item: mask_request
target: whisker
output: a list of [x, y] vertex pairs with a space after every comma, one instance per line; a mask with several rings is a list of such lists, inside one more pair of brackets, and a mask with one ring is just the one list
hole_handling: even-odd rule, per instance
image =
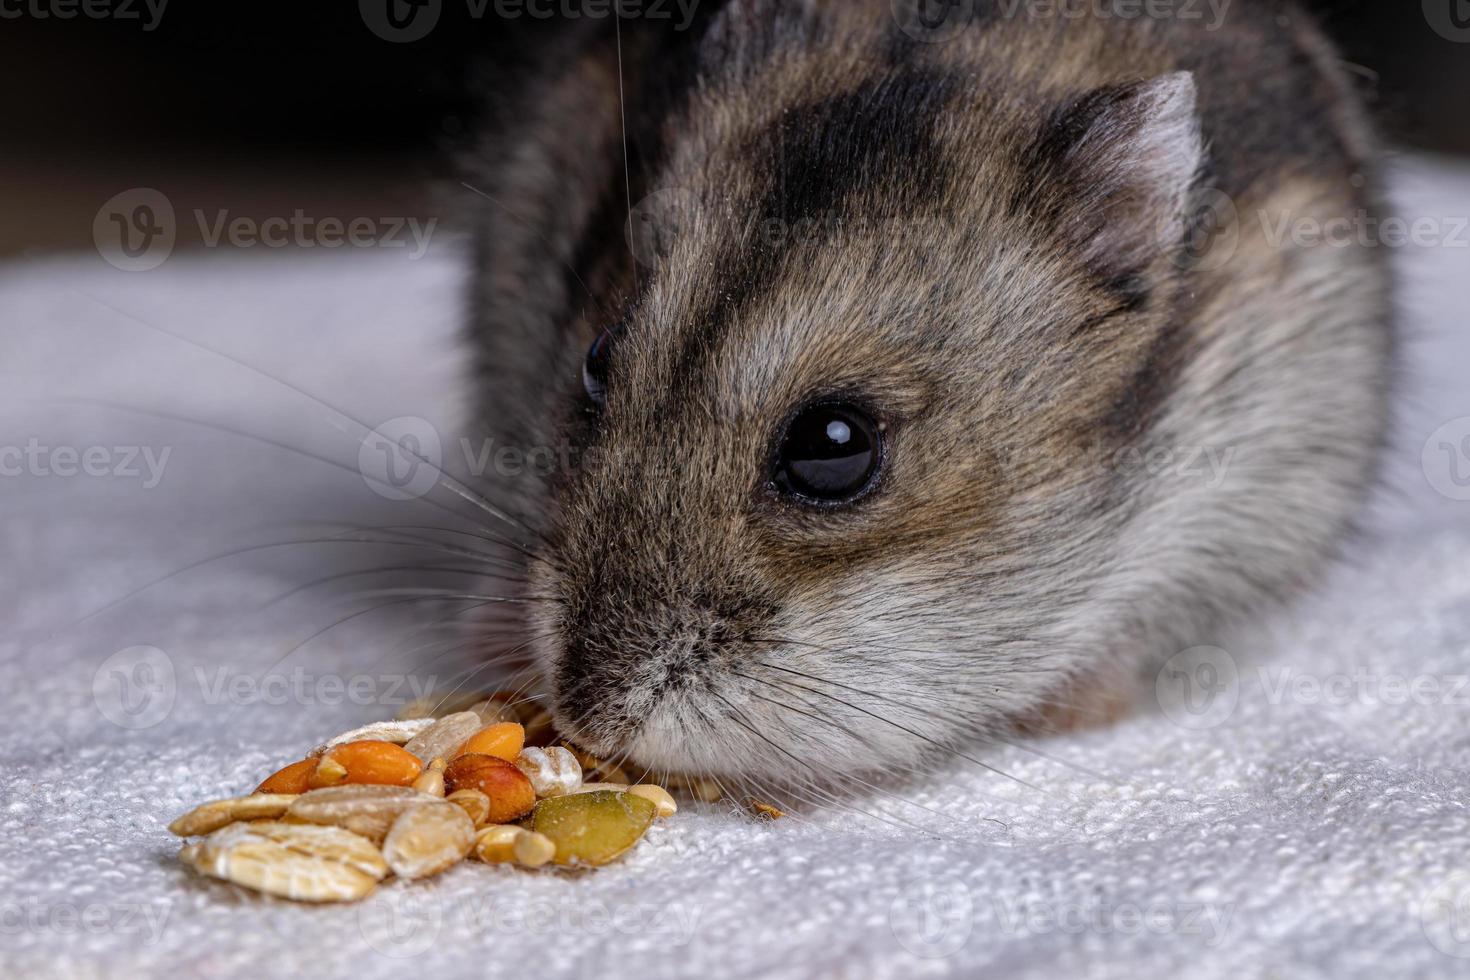
[[[792, 686], [800, 688], [830, 699], [907, 733], [934, 747], [1051, 798], [1055, 795], [1029, 782], [981, 761], [951, 746], [943, 746], [913, 729], [829, 693], [792, 682], [787, 682]], [[801, 676], [819, 683], [827, 683], [867, 695], [864, 691], [788, 668], [762, 661], [761, 666]]]
[[[337, 521], [310, 521], [282, 522], [258, 527], [253, 530], [281, 530], [295, 528], [341, 528], [334, 538], [342, 538], [351, 533], [370, 533], [391, 535], [396, 538], [447, 547], [448, 543], [423, 533], [408, 533], [430, 531], [465, 537], [497, 545], [501, 544], [496, 538], [466, 530], [434, 525], [376, 525]], [[525, 568], [524, 564], [501, 555], [478, 551], [466, 546], [461, 553], [480, 562], [495, 563], [517, 569]]]
[[[440, 707], [463, 688], [466, 684], [483, 670], [494, 665], [494, 661], [488, 661], [478, 666], [444, 695], [439, 702]], [[555, 633], [543, 633], [529, 638], [520, 644], [505, 652], [502, 656], [509, 657], [554, 634]]]
[[[1118, 785], [1115, 779], [1097, 771], [1065, 760], [1019, 741], [1008, 739], [993, 732], [975, 733], [977, 737], [1031, 753], [1054, 763], [1108, 783]], [[812, 679], [842, 687], [854, 692], [917, 714], [928, 714], [961, 728], [968, 727], [971, 723], [966, 720], [942, 712], [925, 710], [892, 697], [841, 684], [837, 682], [805, 675]], [[831, 648], [825, 648], [815, 644], [779, 639], [775, 642], [789, 642], [831, 652], [844, 652]], [[1070, 703], [1042, 697], [1037, 699], [1038, 703], [1067, 707]]]
[[[460, 536], [465, 536], [489, 543], [499, 545], [503, 544], [502, 539], [472, 531], [428, 525], [360, 525], [361, 530], [395, 533], [400, 533], [408, 531], [433, 531]], [[502, 557], [486, 555], [471, 550], [466, 553], [479, 556], [484, 560], [497, 560], [520, 567], [522, 566]], [[550, 561], [550, 556], [542, 555], [537, 557], [544, 561]], [[430, 538], [420, 538], [424, 540], [435, 540]]]
[[457, 653], [470, 650], [479, 645], [485, 640], [521, 636], [524, 631], [517, 626], [504, 629], [488, 630], [475, 629], [472, 634], [461, 630], [456, 636], [406, 649], [396, 649], [374, 662], [374, 669], [380, 668], [400, 657], [408, 659], [426, 651], [435, 650], [441, 651], [426, 660], [421, 660], [414, 664], [416, 671], [433, 666], [442, 660]]
[[[745, 718], [744, 714], [730, 702], [717, 692], [710, 690], [709, 694], [726, 705], [737, 716], [732, 719], [735, 723], [795, 762], [800, 767], [810, 767], [810, 762], [801, 759], [788, 751], [762, 732]], [[856, 808], [811, 784], [806, 791], [819, 794], [831, 804], [850, 811], [862, 813], [870, 818], [907, 830], [913, 830], [932, 835], [932, 831], [900, 818], [890, 819], [869, 814]]]
[[482, 600], [487, 603], [530, 604], [555, 601], [554, 598], [534, 595], [526, 596], [502, 596], [467, 593], [455, 593], [429, 587], [418, 587], [404, 586], [359, 591], [350, 595], [348, 599], [388, 596], [418, 596], [426, 598], [469, 600]]
[[396, 573], [418, 572], [425, 574], [458, 574], [507, 582], [513, 584], [526, 584], [526, 579], [490, 572], [446, 566], [419, 565], [393, 565], [333, 574], [304, 583], [265, 602], [259, 608], [263, 610], [275, 607], [304, 592], [336, 582], [358, 577]]
[[[361, 445], [369, 445], [367, 436], [375, 431], [372, 427], [343, 409], [283, 378], [278, 377], [242, 359], [184, 335], [160, 326], [113, 305], [89, 292], [81, 291], [83, 295], [107, 309], [135, 323], [158, 332], [225, 360], [287, 389], [315, 403], [338, 417], [359, 427], [365, 434], [358, 440]], [[483, 496], [449, 474], [440, 466], [412, 450], [398, 446], [415, 459], [432, 467], [441, 476], [436, 485], [442, 486], [494, 517], [519, 528], [535, 537], [539, 536], [538, 532], [494, 507]]]
[[[800, 709], [781, 701], [752, 692], [747, 692], [750, 696], [804, 716], [834, 728], [867, 745], [871, 748], [875, 747], [873, 741], [850, 728], [814, 712]], [[878, 794], [889, 798], [899, 803], [924, 810], [947, 821], [953, 819], [940, 811], [892, 793], [854, 775], [840, 777], [849, 779]], [[735, 675], [756, 683], [761, 683], [778, 691], [784, 691], [775, 683], [750, 676], [737, 671], [731, 671]]]
[[[614, 11], [618, 80], [618, 93], [624, 176], [625, 180], [625, 200], [627, 212], [627, 221], [631, 221], [633, 208], [631, 196], [631, 170], [628, 151], [626, 108], [624, 84], [623, 49], [621, 34], [621, 9], [615, 5]], [[635, 295], [641, 295], [637, 259], [630, 240], [629, 245], [630, 266], [634, 282]]]
[[448, 546], [433, 546], [392, 540], [352, 539], [339, 536], [334, 538], [306, 539], [265, 543], [236, 549], [193, 562], [134, 589], [77, 619], [62, 629], [76, 628], [112, 610], [143, 593], [188, 572], [197, 570], [211, 564], [250, 554], [275, 549], [327, 544], [342, 544], [371, 545], [375, 547], [408, 547], [423, 550], [435, 550], [463, 557], [474, 555]]
[[[287, 443], [224, 424], [209, 422], [172, 413], [92, 399], [67, 398], [51, 400], [58, 403], [87, 405], [209, 429], [252, 441], [307, 458], [359, 476], [368, 481], [386, 487], [384, 482], [368, 476], [358, 468]], [[424, 495], [414, 501], [437, 508], [461, 520], [473, 522], [470, 517], [437, 500]], [[520, 544], [509, 539], [496, 539], [498, 543], [533, 559], [535, 555]]]
[[992, 740], [1024, 752], [1032, 754], [1061, 766], [1075, 771], [1111, 785], [1123, 785], [1115, 778], [1086, 766], [1064, 759], [1021, 741], [1010, 739], [991, 733], [985, 737]]
[[[469, 602], [461, 597], [437, 595], [419, 595], [391, 599], [352, 613], [337, 620], [318, 630], [291, 648], [263, 672], [262, 677], [270, 674], [297, 652], [315, 640], [349, 622], [383, 609], [401, 605], [440, 601]], [[476, 601], [475, 603], [455, 612], [457, 616], [467, 613], [490, 603]]]

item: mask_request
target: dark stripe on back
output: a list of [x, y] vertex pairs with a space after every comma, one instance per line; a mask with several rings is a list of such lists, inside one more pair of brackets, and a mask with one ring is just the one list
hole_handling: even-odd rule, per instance
[[1109, 86], [1091, 91], [1052, 110], [1040, 127], [1034, 140], [1023, 149], [1017, 163], [1019, 172], [1028, 178], [1016, 190], [1012, 200], [1013, 210], [1020, 215], [1052, 225], [1058, 225], [1065, 219], [1067, 208], [1075, 203], [1079, 188], [1073, 186], [1081, 176], [1075, 152], [1079, 142], [1098, 122], [1105, 112], [1127, 101], [1133, 94], [1134, 86]]
[[758, 210], [763, 219], [785, 221], [789, 226], [807, 220], [833, 217], [849, 199], [886, 195], [904, 212], [918, 210], [942, 190], [946, 175], [945, 161], [934, 141], [934, 130], [954, 90], [954, 76], [938, 70], [904, 67], [882, 78], [868, 81], [848, 93], [800, 106], [783, 113], [778, 122], [757, 134], [745, 150], [755, 168], [771, 177], [767, 195]]
[[[1052, 110], [1029, 145], [1022, 150], [1017, 165], [1024, 180], [1012, 196], [1012, 211], [1026, 220], [1054, 230], [1063, 242], [1080, 247], [1104, 230], [1098, 219], [1104, 208], [1105, 182], [1116, 178], [1108, 173], [1113, 163], [1107, 157], [1130, 138], [1129, 129], [1140, 121], [1134, 113], [1113, 111], [1133, 99], [1137, 86], [1123, 85], [1098, 88]], [[1151, 285], [1145, 256], [1143, 267], [1100, 259], [1084, 270], [1096, 288], [1108, 294], [1124, 313], [1146, 310], [1151, 301]], [[1100, 154], [1100, 159], [1090, 160], [1083, 155], [1090, 152]], [[1079, 155], [1078, 146], [1086, 139], [1086, 147]]]
[[[931, 213], [948, 182], [951, 171], [934, 132], [957, 87], [957, 78], [944, 70], [906, 67], [836, 96], [791, 108], [773, 124], [753, 134], [743, 150], [763, 189], [750, 208], [753, 226], [725, 243], [712, 264], [718, 275], [701, 305], [689, 316], [685, 343], [677, 366], [682, 375], [692, 374], [757, 290], [771, 281], [793, 249], [821, 243], [842, 225], [880, 233], [878, 223]], [[773, 222], [785, 232], [774, 242], [765, 240], [761, 230]]]
[[1120, 312], [1135, 313], [1146, 310], [1151, 300], [1151, 291], [1148, 279], [1143, 270], [1139, 269], [1118, 270], [1104, 269], [1091, 269], [1089, 273], [1094, 282], [1118, 302]]
[[1119, 393], [1106, 415], [1101, 419], [1100, 432], [1112, 445], [1129, 445], [1151, 428], [1158, 412], [1177, 388], [1186, 360], [1187, 331], [1184, 325], [1189, 312], [1181, 311], [1162, 325], [1150, 343], [1140, 364]]

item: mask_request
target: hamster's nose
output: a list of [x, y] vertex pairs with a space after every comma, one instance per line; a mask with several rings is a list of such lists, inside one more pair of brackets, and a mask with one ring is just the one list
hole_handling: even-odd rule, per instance
[[633, 596], [605, 596], [593, 605], [568, 611], [551, 677], [557, 722], [580, 734], [577, 741], [596, 753], [628, 745], [654, 714], [680, 711], [680, 706], [703, 699], [712, 682], [748, 654], [747, 645], [758, 641], [765, 613], [754, 614], [747, 598], [722, 601], [712, 593], [696, 591], [660, 602], [635, 601]]

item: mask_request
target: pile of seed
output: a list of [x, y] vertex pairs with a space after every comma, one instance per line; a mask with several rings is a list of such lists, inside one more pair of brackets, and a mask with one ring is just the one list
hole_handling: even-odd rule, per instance
[[[654, 820], [677, 812], [673, 797], [657, 784], [627, 785], [625, 774], [565, 745], [528, 746], [528, 729], [536, 742], [555, 737], [548, 720], [523, 715], [506, 695], [495, 695], [453, 713], [378, 723], [339, 735], [267, 778], [251, 795], [205, 803], [174, 821], [168, 829], [181, 837], [200, 838], [183, 846], [180, 859], [199, 872], [275, 896], [310, 902], [361, 900], [389, 875], [413, 880], [438, 874], [472, 854], [481, 861], [525, 866], [599, 866], [614, 860], [637, 843]], [[623, 776], [622, 782], [585, 780], [584, 776]]]

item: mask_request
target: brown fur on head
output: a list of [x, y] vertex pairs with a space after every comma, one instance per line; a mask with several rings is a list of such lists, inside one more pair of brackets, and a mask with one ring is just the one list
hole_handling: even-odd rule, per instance
[[[1021, 718], [1080, 681], [1205, 636], [1227, 614], [1300, 580], [1328, 553], [1350, 515], [1379, 439], [1388, 338], [1383, 270], [1367, 250], [1293, 256], [1267, 244], [1252, 221], [1232, 225], [1232, 257], [1218, 266], [1188, 249], [1202, 201], [1227, 194], [1239, 216], [1289, 203], [1296, 213], [1344, 213], [1370, 202], [1347, 179], [1367, 163], [1350, 101], [1306, 24], [1281, 33], [1261, 2], [1216, 37], [1189, 26], [1006, 17], [981, 2], [975, 23], [947, 44], [914, 43], [890, 18], [888, 0], [793, 4], [732, 0], [662, 62], [637, 57], [654, 43], [634, 36], [627, 102], [631, 168], [622, 172], [620, 120], [604, 101], [617, 55], [595, 36], [541, 97], [524, 142], [486, 176], [529, 206], [539, 239], [488, 214], [480, 313], [483, 366], [513, 364], [511, 396], [489, 406], [497, 420], [534, 376], [535, 431], [564, 433], [598, 461], [527, 492], [548, 540], [531, 565], [535, 592], [552, 598], [532, 623], [539, 665], [558, 720], [587, 747], [652, 767], [781, 782], [917, 762], [929, 744], [953, 744]], [[882, 428], [882, 467], [857, 499], [819, 508], [777, 489], [772, 470], [787, 425], [806, 405], [854, 405]], [[1119, 462], [1182, 447], [1232, 449], [1235, 464], [1214, 484]], [[664, 246], [634, 267], [621, 234], [629, 197], [653, 202]], [[580, 391], [578, 364], [588, 343], [617, 320], [602, 406]], [[574, 157], [555, 125], [560, 113], [587, 114], [590, 146]], [[577, 273], [531, 299], [515, 292], [559, 260]], [[1263, 59], [1285, 74], [1259, 82]]]

